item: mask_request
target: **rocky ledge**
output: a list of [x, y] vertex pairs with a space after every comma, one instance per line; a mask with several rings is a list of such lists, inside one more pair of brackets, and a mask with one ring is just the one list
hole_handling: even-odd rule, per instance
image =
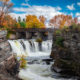
[[54, 31], [53, 46], [52, 47], [51, 58], [55, 59], [54, 60], [54, 64], [52, 66], [52, 70], [53, 70], [60, 73], [69, 75], [78, 76], [80, 77], [80, 29], [66, 29], [64, 30], [56, 30]]
[[15, 59], [13, 55], [11, 56], [2, 62], [0, 64], [0, 80], [20, 80], [17, 75], [19, 71], [19, 64], [16, 59]]
[[6, 41], [4, 42], [0, 42], [0, 80], [21, 80], [18, 78], [19, 68], [19, 63], [14, 56], [13, 54], [12, 56], [12, 52], [11, 52], [9, 43]]

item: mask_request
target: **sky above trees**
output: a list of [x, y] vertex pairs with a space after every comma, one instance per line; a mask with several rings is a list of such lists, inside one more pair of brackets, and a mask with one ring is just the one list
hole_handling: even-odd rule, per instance
[[13, 8], [13, 12], [9, 14], [13, 15], [12, 16], [13, 18], [13, 16], [17, 18], [18, 16], [22, 16], [20, 17], [22, 18], [26, 17], [24, 16], [28, 14], [33, 14], [37, 16], [38, 16], [42, 15], [46, 17], [47, 19], [48, 20], [55, 16], [55, 15], [62, 14], [72, 15], [74, 17], [78, 17], [79, 21], [80, 19], [80, 0], [11, 0], [11, 3], [12, 1], [14, 5]]

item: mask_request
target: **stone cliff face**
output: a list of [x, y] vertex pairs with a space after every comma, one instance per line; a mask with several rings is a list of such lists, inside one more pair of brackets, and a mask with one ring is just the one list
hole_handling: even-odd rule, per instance
[[60, 32], [59, 30], [58, 33], [56, 29], [54, 32], [53, 44], [52, 49], [51, 56], [55, 61], [52, 67], [52, 69], [56, 71], [57, 72], [59, 72], [64, 73], [64, 72], [68, 74], [70, 74], [76, 76], [80, 76], [80, 31], [78, 30], [73, 30], [69, 29], [67, 30], [63, 30]]
[[[7, 39], [6, 39], [6, 34], [5, 34], [5, 31], [0, 32], [0, 80], [20, 80], [17, 75], [18, 75], [19, 72], [19, 63], [12, 54], [10, 49], [10, 46], [9, 43], [7, 42]], [[5, 34], [5, 36], [3, 36]], [[3, 37], [5, 38], [3, 39]], [[2, 33], [2, 32], [4, 32]], [[4, 40], [5, 39], [5, 40]]]
[[[20, 80], [17, 75], [18, 75], [19, 71], [19, 63], [14, 56], [14, 54], [13, 56], [11, 52], [10, 51], [10, 47], [11, 46], [7, 45], [9, 43], [5, 42], [4, 44], [6, 44], [3, 48], [3, 45], [2, 47], [0, 46], [1, 47], [0, 52], [0, 80]], [[2, 44], [2, 43], [1, 42], [1, 44]], [[5, 46], [6, 46], [6, 47], [5, 48]]]

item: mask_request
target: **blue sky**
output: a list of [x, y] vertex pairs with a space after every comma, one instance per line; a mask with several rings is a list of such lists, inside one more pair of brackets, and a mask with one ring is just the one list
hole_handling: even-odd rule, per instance
[[12, 15], [13, 15], [17, 18], [19, 16], [23, 17], [22, 18], [26, 17], [24, 16], [30, 14], [35, 14], [37, 16], [43, 15], [48, 19], [50, 19], [56, 15], [62, 14], [66, 14], [71, 15], [74, 17], [78, 17], [79, 21], [80, 19], [80, 0], [12, 0], [10, 1], [14, 3]]

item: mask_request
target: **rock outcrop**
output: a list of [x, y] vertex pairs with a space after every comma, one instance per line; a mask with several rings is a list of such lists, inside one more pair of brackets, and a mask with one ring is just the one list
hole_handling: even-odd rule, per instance
[[19, 71], [19, 64], [13, 55], [11, 56], [2, 62], [0, 64], [0, 80], [20, 80], [17, 75]]
[[9, 44], [6, 38], [6, 31], [0, 31], [0, 80], [21, 80], [18, 78], [19, 68], [19, 63], [14, 56], [11, 51], [10, 45]]
[[80, 76], [80, 30], [73, 29], [75, 30], [69, 29], [65, 29], [67, 30], [58, 31], [58, 33], [56, 29], [54, 32], [53, 44], [52, 48], [51, 57], [52, 58], [55, 60], [53, 65], [52, 68], [54, 70], [57, 72], [63, 73], [76, 76]]

